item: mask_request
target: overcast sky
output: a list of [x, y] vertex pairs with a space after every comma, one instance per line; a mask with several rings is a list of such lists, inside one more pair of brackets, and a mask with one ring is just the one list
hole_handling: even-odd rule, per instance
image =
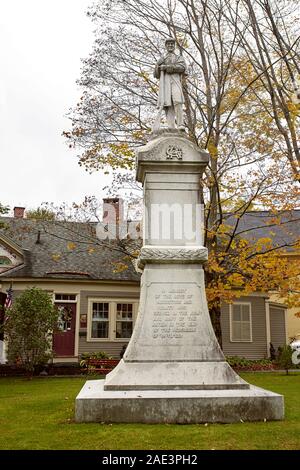
[[94, 25], [84, 13], [94, 0], [0, 0], [0, 172], [0, 202], [11, 206], [20, 205], [27, 207], [37, 207], [44, 201], [57, 203], [83, 200], [85, 195], [95, 195], [101, 199], [104, 195], [102, 188], [108, 180], [100, 172], [90, 175], [78, 166], [75, 152], [69, 149], [61, 133], [70, 128], [70, 121], [64, 116], [70, 107], [75, 105], [81, 94], [75, 82], [80, 75], [81, 64], [80, 59], [87, 56], [91, 50], [94, 37], [93, 33]]

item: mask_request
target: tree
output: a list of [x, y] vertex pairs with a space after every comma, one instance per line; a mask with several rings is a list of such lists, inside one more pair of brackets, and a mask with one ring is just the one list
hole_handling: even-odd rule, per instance
[[[241, 118], [245, 125], [250, 115], [239, 112], [239, 106], [247, 101], [250, 92], [256, 99], [257, 108], [266, 107], [265, 123], [267, 117], [269, 126], [276, 117], [295, 121], [295, 109], [290, 107], [292, 82], [298, 72], [298, 31], [295, 25], [295, 1], [281, 1], [277, 7], [274, 1], [271, 8], [267, 0], [246, 1], [210, 0], [149, 0], [108, 0], [95, 5], [88, 12], [97, 26], [97, 37], [93, 53], [85, 60], [80, 84], [84, 92], [72, 116], [73, 129], [65, 135], [84, 152], [81, 157], [81, 163], [90, 169], [108, 164], [114, 167], [130, 167], [133, 162], [132, 146], [145, 142], [145, 133], [149, 131], [156, 103], [157, 85], [152, 77], [152, 71], [163, 38], [171, 34], [176, 38], [178, 46], [188, 62], [190, 72], [185, 85], [188, 129], [191, 137], [214, 152], [226, 135], [232, 145], [234, 140], [227, 131], [227, 126], [233, 133], [236, 124]], [[257, 65], [255, 58], [260, 57], [261, 43], [256, 41], [253, 31], [255, 21], [264, 27], [261, 35], [267, 35], [268, 42], [265, 46], [268, 62]], [[275, 116], [278, 105], [272, 99], [276, 87], [282, 89], [286, 98], [286, 114]], [[232, 76], [233, 71], [245, 81], [243, 89], [236, 89]], [[297, 147], [289, 160], [293, 169], [297, 165]], [[290, 147], [289, 135], [282, 144]], [[253, 22], [249, 24], [249, 8]]]
[[[9, 207], [5, 206], [4, 205], [0, 203], [0, 216], [7, 214], [9, 210]], [[0, 221], [0, 229], [4, 227], [5, 226], [4, 222]]]
[[0, 215], [6, 214], [8, 212], [9, 208], [0, 203]]
[[37, 366], [45, 364], [52, 356], [52, 332], [57, 328], [58, 312], [56, 308], [53, 304], [51, 296], [42, 290], [37, 288], [31, 288], [24, 291], [20, 296], [15, 299], [11, 308], [6, 312], [7, 318], [4, 325], [4, 330], [5, 338], [8, 342], [8, 359], [25, 367], [28, 372], [32, 374]]
[[28, 219], [41, 220], [54, 221], [56, 217], [56, 213], [50, 209], [46, 207], [37, 207], [39, 208], [28, 210], [26, 212], [26, 216]]
[[261, 103], [269, 112], [278, 134], [278, 138], [281, 143], [281, 151], [286, 157], [292, 170], [294, 178], [299, 181], [300, 153], [298, 145], [299, 133], [296, 122], [300, 114], [300, 96], [293, 96], [300, 91], [297, 83], [297, 77], [300, 73], [299, 52], [299, 29], [293, 24], [296, 19], [292, 9], [297, 8], [295, 2], [283, 0], [276, 2], [268, 0], [259, 0], [254, 2], [250, 0], [242, 0], [240, 17], [242, 21], [243, 28], [249, 31], [252, 41], [249, 41], [247, 35], [243, 35], [239, 29], [239, 37], [248, 61], [259, 78], [259, 82], [263, 87], [267, 100], [266, 104]]
[[[97, 27], [97, 36], [93, 52], [84, 62], [80, 84], [83, 91], [80, 101], [71, 114], [72, 130], [64, 133], [70, 144], [81, 151], [80, 164], [90, 171], [109, 167], [121, 173], [134, 167], [134, 148], [145, 143], [154, 117], [157, 94], [157, 84], [151, 76], [164, 38], [171, 35], [175, 38], [179, 49], [188, 64], [189, 73], [184, 82], [188, 134], [193, 141], [210, 152], [210, 161], [202, 181], [202, 198], [205, 205], [205, 245], [209, 248], [210, 260], [206, 268], [206, 283], [211, 316], [218, 338], [221, 344], [220, 311], [221, 301], [231, 301], [234, 297], [259, 290], [264, 291], [275, 289], [288, 296], [291, 302], [296, 302], [299, 269], [295, 263], [286, 261], [285, 250], [297, 245], [297, 240], [275, 245], [272, 241], [272, 227], [286, 223], [281, 215], [295, 208], [299, 199], [298, 120], [298, 108], [293, 106], [293, 84], [298, 73], [299, 43], [298, 22], [294, 22], [296, 1], [270, 2], [266, 0], [151, 0], [108, 0], [96, 4], [88, 12]], [[251, 240], [251, 230], [245, 230], [242, 225], [243, 216], [253, 208], [268, 211], [271, 215], [269, 224], [270, 236]]]
[[[45, 210], [55, 214], [54, 220], [47, 220], [39, 219], [38, 227], [42, 237], [44, 233], [60, 240], [65, 241], [65, 248], [55, 253], [49, 253], [52, 259], [59, 262], [63, 257], [68, 256], [73, 250], [85, 251], [91, 256], [98, 251], [106, 248], [118, 254], [120, 258], [119, 262], [114, 265], [114, 272], [119, 272], [128, 268], [128, 262], [137, 257], [141, 243], [141, 230], [139, 226], [129, 226], [127, 222], [129, 218], [129, 212], [134, 212], [135, 218], [141, 219], [140, 207], [137, 207], [136, 200], [134, 197], [131, 203], [127, 204], [127, 216], [125, 213], [125, 219], [126, 223], [122, 226], [120, 236], [116, 237], [114, 230], [110, 231], [106, 223], [103, 223], [101, 202], [94, 196], [86, 196], [84, 200], [80, 203], [73, 202], [71, 205], [63, 204], [59, 206], [46, 203], [44, 204]], [[59, 236], [57, 233], [58, 228]]]

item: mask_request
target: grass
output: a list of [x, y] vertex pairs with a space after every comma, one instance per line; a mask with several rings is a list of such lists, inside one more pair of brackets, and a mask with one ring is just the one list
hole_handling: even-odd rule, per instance
[[113, 450], [118, 449], [242, 449], [300, 449], [300, 374], [286, 375], [278, 373], [243, 373], [243, 378], [256, 385], [285, 395], [286, 419], [281, 422], [242, 423], [226, 425], [216, 424], [210, 425], [165, 425], [121, 424], [74, 424], [74, 401], [86, 378], [37, 378], [30, 381], [20, 378], [0, 378], [0, 449], [79, 449]]

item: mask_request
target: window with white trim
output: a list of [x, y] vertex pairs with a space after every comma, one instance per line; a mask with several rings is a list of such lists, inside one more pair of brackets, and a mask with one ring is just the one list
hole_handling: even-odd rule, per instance
[[233, 342], [252, 342], [252, 326], [251, 303], [240, 303], [233, 303], [230, 307], [230, 340]]
[[55, 302], [76, 302], [76, 294], [60, 294], [56, 293], [55, 296]]
[[93, 302], [92, 307], [91, 338], [109, 338], [109, 302]]
[[87, 341], [116, 341], [129, 340], [132, 334], [135, 316], [137, 311], [137, 302], [133, 302], [124, 300], [114, 301], [107, 299], [100, 299], [95, 298], [89, 299], [88, 314], [88, 322], [87, 326], [88, 330], [87, 337]]
[[133, 326], [133, 303], [118, 303], [116, 313], [116, 338], [130, 338], [132, 334]]

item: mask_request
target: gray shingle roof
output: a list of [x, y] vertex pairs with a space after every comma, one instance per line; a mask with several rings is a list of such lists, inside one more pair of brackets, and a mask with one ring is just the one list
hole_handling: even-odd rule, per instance
[[[274, 246], [279, 247], [286, 245], [286, 251], [293, 251], [293, 247], [292, 245], [299, 241], [300, 231], [300, 210], [292, 210], [277, 215], [264, 211], [258, 211], [246, 212], [239, 221], [236, 234], [251, 241], [261, 238], [271, 238]], [[225, 223], [234, 227], [236, 223], [236, 219], [232, 215], [228, 215]]]
[[[6, 228], [0, 231], [19, 245], [23, 252], [25, 261], [23, 266], [3, 273], [0, 277], [16, 277], [83, 279], [126, 281], [139, 281], [140, 276], [136, 273], [132, 264], [126, 257], [118, 241], [99, 241], [95, 234], [95, 224], [67, 222], [48, 222], [29, 219], [1, 218], [5, 222]], [[121, 272], [115, 272], [120, 261], [129, 267]]]
[[[124, 281], [139, 281], [140, 277], [136, 272], [131, 262], [126, 258], [119, 241], [106, 241], [102, 242], [97, 239], [95, 233], [96, 224], [90, 223], [62, 222], [48, 222], [29, 219], [3, 218], [7, 229], [1, 229], [0, 232], [11, 239], [24, 251], [24, 266], [2, 273], [0, 277], [16, 277], [84, 279]], [[239, 222], [237, 233], [249, 240], [266, 237], [272, 238], [274, 245], [278, 246], [294, 244], [300, 233], [300, 210], [280, 214], [281, 224], [276, 223], [276, 216], [264, 211], [250, 212], [245, 213]], [[228, 214], [224, 223], [234, 226], [236, 222], [235, 218]], [[129, 267], [121, 272], [115, 272], [120, 262]], [[126, 244], [127, 249], [136, 249], [141, 242]], [[292, 251], [292, 246], [286, 249]], [[37, 237], [40, 232], [39, 243]]]

